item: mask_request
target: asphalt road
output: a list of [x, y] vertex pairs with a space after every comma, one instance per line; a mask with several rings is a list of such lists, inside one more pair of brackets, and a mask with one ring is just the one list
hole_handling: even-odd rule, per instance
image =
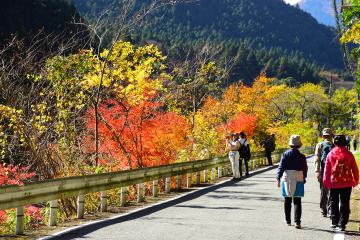
[[239, 182], [227, 182], [195, 194], [140, 213], [138, 213], [79, 230], [70, 235], [63, 236], [63, 239], [120, 239], [143, 240], [232, 240], [238, 239], [245, 240], [265, 239], [274, 240], [299, 240], [354, 239], [360, 239], [360, 236], [354, 233], [346, 235], [330, 230], [330, 220], [321, 216], [318, 202], [320, 193], [318, 184], [313, 173], [314, 169], [313, 159], [311, 157], [308, 161], [309, 169], [309, 174], [305, 188], [305, 196], [302, 200], [303, 204], [302, 229], [297, 229], [293, 226], [288, 226], [284, 224], [283, 201], [280, 191], [276, 186], [275, 177], [275, 169], [256, 175]]

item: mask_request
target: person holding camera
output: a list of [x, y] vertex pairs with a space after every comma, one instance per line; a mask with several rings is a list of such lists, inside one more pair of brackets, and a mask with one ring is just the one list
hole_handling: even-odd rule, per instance
[[229, 152], [229, 158], [231, 165], [233, 174], [233, 178], [234, 180], [238, 180], [240, 179], [239, 164], [239, 156], [240, 158], [239, 152], [240, 144], [238, 135], [235, 133], [231, 133], [226, 139], [226, 147]]

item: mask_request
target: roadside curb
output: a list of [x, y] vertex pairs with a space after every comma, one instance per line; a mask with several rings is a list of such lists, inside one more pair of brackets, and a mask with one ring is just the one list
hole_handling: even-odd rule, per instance
[[[86, 223], [60, 231], [50, 235], [43, 237], [37, 239], [39, 240], [61, 240], [70, 239], [83, 236], [98, 229], [111, 225], [118, 223], [127, 221], [151, 214], [162, 209], [175, 205], [182, 202], [197, 198], [207, 193], [226, 186], [230, 185], [235, 184], [231, 179], [227, 179], [209, 186], [205, 186], [180, 195], [170, 199], [163, 201], [144, 207], [139, 208], [123, 214], [118, 215], [105, 219], [93, 221]], [[255, 176], [278, 167], [278, 164], [266, 167], [250, 172], [249, 177]], [[245, 178], [240, 181], [246, 180]]]

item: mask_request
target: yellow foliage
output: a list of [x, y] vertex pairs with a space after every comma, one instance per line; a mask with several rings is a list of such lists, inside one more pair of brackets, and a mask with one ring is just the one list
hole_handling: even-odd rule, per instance
[[342, 36], [340, 40], [344, 43], [349, 43], [351, 42], [356, 44], [360, 44], [360, 21], [358, 21], [349, 28]]
[[[24, 129], [25, 127], [22, 120], [23, 118], [23, 110], [17, 109], [7, 106], [0, 104], [0, 158], [3, 159], [6, 157], [6, 150], [8, 145], [12, 141], [16, 141], [21, 147], [25, 142], [25, 136]], [[17, 144], [12, 142], [11, 144]]]

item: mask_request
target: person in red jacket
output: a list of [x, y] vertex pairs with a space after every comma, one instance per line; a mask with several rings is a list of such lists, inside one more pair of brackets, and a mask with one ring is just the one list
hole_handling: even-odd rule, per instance
[[[332, 224], [331, 228], [338, 228], [342, 231], [345, 231], [346, 225], [348, 223], [350, 211], [350, 199], [352, 188], [358, 185], [359, 181], [359, 170], [353, 155], [347, 148], [347, 143], [345, 135], [335, 135], [334, 140], [335, 148], [332, 149], [328, 155], [326, 161], [324, 173], [323, 183], [326, 188], [330, 189], [330, 203]], [[339, 198], [340, 200], [340, 209], [339, 206]]]

